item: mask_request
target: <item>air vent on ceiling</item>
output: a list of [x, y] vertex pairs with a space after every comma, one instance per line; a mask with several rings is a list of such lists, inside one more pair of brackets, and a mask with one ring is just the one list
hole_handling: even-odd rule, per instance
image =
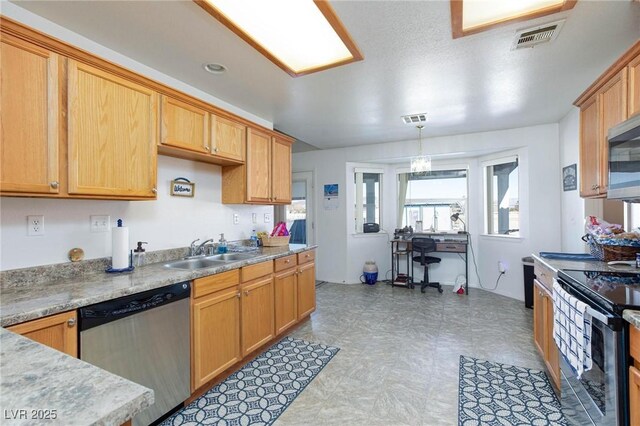
[[406, 115], [401, 117], [404, 123], [407, 124], [413, 124], [426, 122], [426, 113], [422, 113], [418, 114]]
[[561, 20], [526, 29], [518, 30], [513, 44], [511, 50], [533, 47], [539, 44], [550, 42], [556, 39], [561, 28], [565, 21], [564, 19]]

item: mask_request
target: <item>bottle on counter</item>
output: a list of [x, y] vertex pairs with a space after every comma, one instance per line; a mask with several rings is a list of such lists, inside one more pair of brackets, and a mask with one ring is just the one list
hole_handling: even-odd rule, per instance
[[146, 254], [145, 249], [141, 246], [144, 244], [148, 244], [148, 242], [137, 241], [137, 248], [133, 250], [134, 254], [133, 263], [134, 266], [139, 267], [137, 266], [142, 266], [145, 264], [145, 260]]
[[253, 229], [250, 237], [251, 243], [251, 247], [258, 247], [258, 239], [257, 234], [255, 229]]
[[219, 238], [217, 249], [217, 253], [221, 254], [226, 253], [227, 253], [228, 249], [227, 242], [224, 237], [224, 235], [222, 232], [220, 235], [220, 240]]

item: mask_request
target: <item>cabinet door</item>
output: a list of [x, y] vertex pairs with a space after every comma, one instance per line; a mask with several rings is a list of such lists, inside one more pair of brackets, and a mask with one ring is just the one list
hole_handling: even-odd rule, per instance
[[68, 128], [69, 194], [115, 196], [155, 198], [157, 146], [157, 95], [153, 91], [126, 80], [84, 64], [69, 59], [68, 74], [69, 109]]
[[246, 126], [240, 124], [224, 118], [211, 114], [211, 153], [217, 156], [239, 161], [245, 161], [246, 137]]
[[534, 280], [533, 297], [533, 319], [534, 339], [534, 343], [540, 354], [544, 359], [545, 351], [545, 335], [544, 337], [545, 329], [544, 325], [545, 323], [545, 295], [542, 284], [538, 280]]
[[8, 327], [6, 328], [13, 332], [24, 336], [28, 338], [74, 357], [78, 357], [77, 348], [78, 336], [76, 311], [70, 311]]
[[640, 425], [640, 370], [639, 370], [633, 366], [629, 367], [629, 398], [630, 420], [630, 425]]
[[297, 279], [298, 283], [298, 319], [302, 319], [315, 311], [316, 306], [315, 289], [315, 263], [313, 262], [299, 266]]
[[549, 295], [544, 295], [545, 303], [545, 356], [544, 356], [546, 365], [549, 373], [557, 389], [561, 390], [560, 381], [560, 375], [559, 352], [553, 336], [554, 313], [553, 312], [553, 298]]
[[240, 293], [234, 288], [217, 292], [200, 298], [192, 299], [192, 318], [193, 322], [192, 339], [192, 392], [211, 380], [241, 359], [240, 350]]
[[246, 168], [247, 194], [247, 201], [252, 202], [258, 202], [271, 203], [271, 139], [268, 134], [249, 128], [247, 136]]
[[294, 324], [298, 320], [297, 309], [298, 300], [297, 297], [297, 269], [294, 267], [275, 275], [274, 279], [275, 295], [275, 333], [279, 334]]
[[272, 198], [273, 203], [282, 204], [291, 204], [291, 182], [292, 178], [291, 173], [291, 144], [273, 137], [272, 150]]
[[267, 342], [274, 337], [274, 301], [273, 280], [270, 275], [255, 281], [247, 285], [242, 288], [242, 314], [241, 318], [242, 330], [242, 353], [244, 357]]
[[204, 153], [210, 152], [209, 141], [209, 113], [206, 111], [181, 101], [166, 96], [162, 96], [162, 107], [161, 111], [162, 117], [161, 142], [162, 144]]
[[602, 134], [598, 150], [600, 156], [599, 173], [600, 173], [599, 194], [606, 194], [608, 183], [608, 148], [607, 135], [609, 129], [625, 120], [627, 116], [627, 77], [625, 68], [610, 80], [604, 87], [602, 91]]
[[581, 197], [588, 197], [598, 195], [598, 190], [600, 171], [599, 154], [600, 122], [599, 106], [600, 106], [599, 96], [595, 94], [581, 106], [580, 117], [580, 147], [579, 151], [580, 160], [579, 173], [580, 193]]
[[640, 54], [630, 61], [628, 68], [628, 116], [630, 117], [639, 113], [640, 113]]
[[2, 62], [0, 69], [0, 145], [2, 154], [0, 158], [0, 191], [5, 192], [40, 193], [58, 193], [59, 182], [58, 159], [58, 118], [59, 110], [58, 79], [58, 56], [46, 50], [4, 33], [0, 42], [0, 55]]

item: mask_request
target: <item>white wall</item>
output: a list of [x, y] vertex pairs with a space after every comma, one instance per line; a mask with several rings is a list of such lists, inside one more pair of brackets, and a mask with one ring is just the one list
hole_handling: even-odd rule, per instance
[[[571, 191], [561, 191], [562, 215], [561, 214], [562, 237], [562, 252], [580, 253], [585, 252], [586, 248], [585, 244], [580, 239], [584, 232], [585, 204], [585, 200], [579, 197], [579, 189]], [[568, 113], [559, 123], [560, 151], [560, 159], [561, 169], [572, 164], [577, 164], [578, 177], [580, 174], [579, 149], [579, 109], [573, 106]], [[578, 180], [578, 189], [580, 183]]]
[[[130, 246], [134, 249], [136, 241], [149, 241], [147, 249], [152, 251], [186, 246], [194, 239], [199, 238], [203, 241], [209, 238], [219, 239], [219, 233], [225, 233], [226, 240], [248, 239], [252, 230], [271, 230], [274, 223], [264, 223], [264, 213], [273, 213], [273, 206], [221, 205], [221, 168], [215, 165], [159, 156], [158, 161], [158, 184], [159, 192], [156, 201], [69, 200], [3, 197], [0, 204], [1, 220], [0, 270], [67, 262], [67, 253], [71, 248], [80, 247], [85, 251], [86, 259], [111, 256], [111, 233], [90, 233], [90, 215], [110, 215], [112, 224], [121, 217], [130, 230]], [[173, 197], [169, 195], [170, 181], [177, 177], [184, 177], [196, 183], [195, 198]], [[28, 237], [26, 215], [44, 215], [45, 236]], [[233, 213], [239, 214], [240, 222], [237, 226], [233, 224]], [[252, 224], [252, 213], [257, 213], [258, 224]]]
[[[496, 292], [523, 300], [521, 257], [540, 251], [559, 251], [561, 246], [560, 215], [560, 173], [558, 149], [558, 124], [550, 124], [524, 128], [433, 138], [423, 142], [431, 155], [465, 152], [470, 156], [448, 161], [469, 164], [469, 201], [468, 228], [471, 233], [477, 258], [480, 277], [485, 287], [491, 287], [497, 277], [497, 263], [500, 259], [508, 264], [510, 270], [502, 279]], [[396, 162], [398, 158], [408, 158], [416, 153], [415, 140], [309, 152], [295, 154], [293, 162], [294, 171], [313, 171], [315, 176], [317, 208], [315, 212], [318, 249], [317, 279], [335, 282], [356, 283], [366, 258], [374, 258], [380, 264], [381, 278], [390, 260], [388, 236], [355, 236], [345, 231], [352, 220], [354, 200], [349, 196], [354, 179], [346, 163], [355, 162], [365, 163]], [[483, 188], [477, 152], [504, 151], [517, 152], [520, 158], [520, 191], [523, 238], [478, 237], [483, 228], [482, 201]], [[392, 232], [395, 227], [397, 195], [395, 172], [397, 165], [388, 167], [383, 185], [384, 212], [382, 226]], [[454, 259], [445, 266], [445, 262], [450, 260], [444, 256], [442, 264], [432, 270], [432, 279], [452, 284], [464, 267]], [[340, 184], [339, 209], [325, 210], [322, 203], [323, 184], [336, 183]], [[478, 284], [470, 261], [470, 286]], [[458, 267], [450, 266], [455, 261]]]

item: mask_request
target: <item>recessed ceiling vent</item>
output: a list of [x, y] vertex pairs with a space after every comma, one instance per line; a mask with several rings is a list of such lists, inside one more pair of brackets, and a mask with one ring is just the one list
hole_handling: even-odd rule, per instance
[[413, 124], [426, 122], [426, 113], [419, 113], [421, 114], [406, 115], [401, 117], [404, 123], [407, 124]]
[[539, 44], [550, 42], [556, 39], [563, 24], [565, 23], [565, 19], [553, 22], [530, 28], [519, 30], [516, 33], [516, 37], [512, 46], [511, 50], [534, 47]]

